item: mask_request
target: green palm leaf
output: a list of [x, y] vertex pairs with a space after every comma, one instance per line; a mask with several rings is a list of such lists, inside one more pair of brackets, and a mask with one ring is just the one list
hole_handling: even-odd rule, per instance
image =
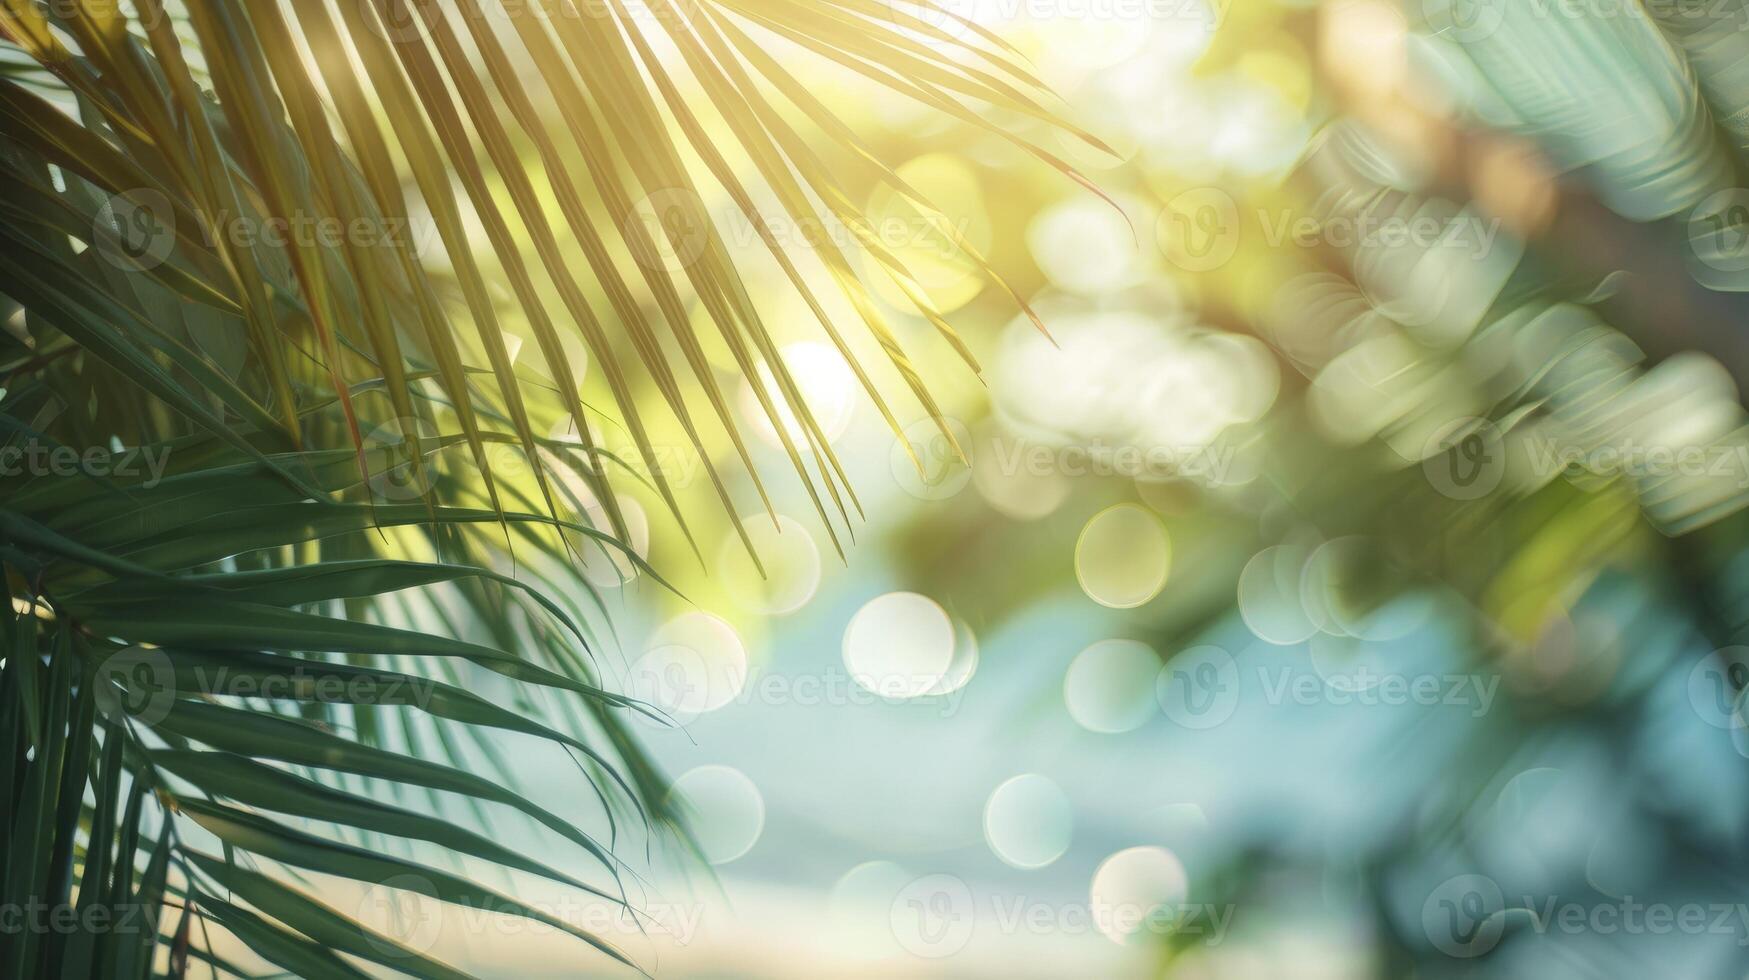
[[[0, 971], [8, 975], [184, 975], [192, 958], [239, 976], [238, 943], [271, 966], [307, 975], [362, 975], [365, 963], [436, 978], [463, 974], [328, 903], [307, 872], [392, 889], [412, 879], [437, 900], [547, 921], [577, 938], [589, 962], [630, 961], [612, 942], [413, 855], [472, 858], [627, 903], [618, 840], [683, 831], [626, 718], [657, 713], [612, 692], [596, 661], [611, 626], [593, 589], [567, 571], [584, 548], [608, 549], [638, 573], [663, 581], [632, 547], [613, 486], [641, 464], [689, 544], [692, 531], [658, 460], [653, 424], [678, 424], [727, 511], [735, 504], [706, 444], [725, 438], [768, 510], [770, 501], [704, 350], [719, 341], [749, 378], [765, 367], [774, 384], [752, 389], [833, 540], [859, 505], [739, 272], [729, 241], [703, 202], [724, 195], [753, 227], [893, 428], [898, 393], [941, 423], [940, 411], [847, 253], [816, 229], [837, 221], [972, 368], [971, 354], [808, 144], [820, 135], [870, 161], [885, 182], [934, 221], [942, 213], [884, 165], [762, 45], [787, 42], [992, 132], [977, 104], [1058, 123], [1015, 52], [980, 28], [959, 39], [936, 22], [933, 4], [745, 0], [580, 7], [567, 0], [499, 6], [479, 0], [352, 0], [243, 5], [215, 0], [139, 0], [129, 5], [0, 0], [0, 179], [0, 294], [17, 307], [23, 332], [0, 335], [0, 449], [17, 456], [98, 446], [106, 471], [65, 480], [51, 466], [0, 477], [0, 552], [12, 599], [0, 624], [0, 815], [8, 832], [3, 898], [91, 915], [143, 911], [142, 925], [0, 935]], [[600, 829], [556, 813], [472, 768], [507, 739], [540, 741], [571, 754], [599, 807]], [[777, 200], [904, 384], [884, 393], [825, 309], [805, 262], [769, 233], [757, 199]], [[498, 844], [490, 825], [509, 818], [578, 851], [574, 864]], [[602, 420], [627, 431], [642, 460], [625, 461], [596, 444]], [[577, 350], [599, 367], [604, 413], [574, 380]], [[531, 336], [545, 384], [518, 370], [511, 330]], [[503, 570], [503, 555], [539, 558], [541, 584]], [[991, 266], [943, 219], [940, 229], [992, 278]], [[1076, 181], [1079, 175], [1040, 147], [1008, 137]], [[552, 419], [565, 420], [578, 442], [546, 437]], [[712, 113], [739, 145], [725, 152]], [[407, 230], [430, 222], [428, 249]]]

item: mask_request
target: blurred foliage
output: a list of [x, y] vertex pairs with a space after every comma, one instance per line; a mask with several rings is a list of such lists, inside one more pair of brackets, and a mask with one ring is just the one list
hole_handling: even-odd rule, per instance
[[[991, 414], [968, 422], [976, 448], [970, 491], [921, 508], [895, 542], [909, 588], [940, 597], [982, 633], [1075, 586], [1104, 602], [1089, 567], [1121, 568], [1136, 545], [1098, 544], [1095, 527], [1113, 505], [1145, 504], [1170, 540], [1170, 576], [1120, 611], [1118, 634], [1147, 641], [1163, 657], [1162, 700], [1221, 647], [1243, 678], [1272, 664], [1303, 664], [1337, 687], [1359, 669], [1388, 677], [1481, 677], [1503, 682], [1499, 705], [1460, 721], [1434, 707], [1370, 724], [1364, 711], [1245, 713], [1217, 729], [1177, 728], [1172, 751], [1240, 772], [1252, 810], [1209, 803], [1213, 831], [1173, 845], [1190, 870], [1195, 901], [1230, 902], [1270, 924], [1218, 950], [1187, 936], [1171, 942], [1185, 976], [1251, 975], [1252, 957], [1301, 928], [1331, 931], [1332, 961], [1380, 975], [1615, 976], [1654, 962], [1689, 976], [1738, 976], [1746, 962], [1736, 935], [1560, 928], [1534, 908], [1642, 902], [1713, 907], [1740, 900], [1748, 863], [1742, 698], [1748, 435], [1739, 390], [1749, 374], [1744, 118], [1749, 118], [1749, 8], [1742, 4], [1441, 4], [1335, 1], [1198, 5], [1204, 16], [1159, 15], [1133, 49], [1081, 68], [1066, 90], [1129, 160], [1096, 176], [1152, 240], [1135, 251], [1094, 211], [1045, 193], [1029, 197], [1038, 307], [1062, 347], [1055, 357], [1010, 326], [991, 361]], [[1497, 885], [1454, 954], [1434, 899], [1466, 874]], [[1278, 761], [1268, 739], [1322, 747], [1313, 775]], [[1110, 465], [1137, 448], [1166, 450], [1152, 469]], [[1039, 28], [1034, 55], [1071, 42]]]

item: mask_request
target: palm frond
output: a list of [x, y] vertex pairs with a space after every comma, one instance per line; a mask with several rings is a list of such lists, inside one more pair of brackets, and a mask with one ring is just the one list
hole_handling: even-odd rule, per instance
[[[953, 439], [907, 350], [845, 250], [816, 230], [837, 222], [973, 370], [970, 352], [808, 144], [819, 136], [850, 150], [996, 278], [935, 206], [886, 167], [767, 47], [793, 47], [1008, 139], [1077, 181], [1068, 164], [982, 118], [978, 104], [1060, 125], [1040, 84], [1005, 43], [927, 2], [742, 0], [497, 4], [481, 0], [0, 2], [0, 178], [0, 287], [20, 326], [0, 336], [2, 451], [99, 453], [106, 466], [0, 475], [0, 552], [9, 585], [0, 680], [0, 807], [10, 838], [3, 875], [7, 903], [144, 915], [140, 928], [9, 933], [0, 939], [0, 971], [10, 975], [185, 975], [191, 958], [242, 976], [241, 951], [301, 975], [362, 975], [365, 963], [432, 978], [463, 974], [342, 907], [335, 880], [543, 921], [629, 969], [637, 967], [613, 942], [440, 865], [467, 857], [638, 909], [617, 845], [679, 829], [659, 771], [640, 753], [626, 718], [657, 713], [616, 693], [598, 658], [612, 623], [574, 563], [591, 548], [661, 584], [631, 541], [614, 485], [642, 469], [689, 544], [692, 534], [658, 457], [646, 391], [697, 452], [722, 507], [738, 507], [706, 444], [725, 438], [763, 504], [772, 508], [705, 348], [719, 341], [754, 385], [752, 390], [834, 542], [860, 507], [746, 283], [714, 199], [748, 221], [895, 432], [900, 424], [883, 371]], [[500, 739], [545, 744], [575, 760], [600, 820], [566, 816], [476, 769], [500, 759]], [[860, 365], [814, 281], [823, 272], [876, 340], [884, 365]], [[489, 828], [510, 818], [577, 854], [508, 847]], [[597, 444], [602, 421], [626, 429], [642, 460], [623, 460]], [[531, 335], [546, 385], [518, 372], [516, 333]], [[778, 216], [802, 229], [812, 260], [767, 231]], [[599, 368], [599, 392], [575, 383], [577, 351]]]

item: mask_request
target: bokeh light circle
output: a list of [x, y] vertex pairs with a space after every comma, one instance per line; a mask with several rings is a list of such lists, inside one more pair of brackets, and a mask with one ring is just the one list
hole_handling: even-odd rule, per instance
[[997, 857], [1013, 867], [1030, 870], [1047, 866], [1059, 858], [1068, 849], [1073, 827], [1073, 809], [1067, 797], [1054, 781], [1042, 775], [1029, 773], [1013, 777], [997, 787], [986, 803], [983, 824], [986, 842]]
[[1055, 467], [1027, 467], [1021, 454], [1026, 447], [1019, 439], [1006, 433], [1001, 433], [979, 445], [973, 459], [972, 478], [977, 491], [991, 507], [1010, 518], [1027, 521], [1040, 519], [1054, 512], [1069, 496], [1071, 489], [1070, 480]]
[[1174, 917], [1188, 897], [1189, 885], [1187, 873], [1178, 857], [1166, 848], [1155, 846], [1139, 846], [1120, 851], [1107, 858], [1097, 869], [1091, 883], [1091, 906], [1095, 924], [1106, 937], [1119, 944], [1140, 940], [1139, 935], [1145, 931], [1157, 935], [1161, 931], [1156, 925], [1164, 917]]
[[916, 876], [892, 861], [876, 860], [858, 864], [839, 877], [827, 896], [827, 910], [835, 941], [843, 944], [853, 952], [868, 958], [875, 958], [900, 952], [894, 936], [890, 919], [892, 906], [898, 895]]
[[931, 695], [946, 695], [962, 689], [973, 677], [979, 665], [979, 648], [976, 636], [967, 624], [956, 619], [954, 623], [955, 645], [949, 667], [927, 693]]
[[1161, 668], [1161, 660], [1148, 645], [1133, 640], [1113, 639], [1098, 642], [1084, 649], [1070, 665], [1064, 679], [1064, 700], [1071, 717], [1084, 729], [1103, 734], [1117, 734], [1137, 729], [1154, 715], [1156, 680]]
[[1242, 619], [1253, 634], [1272, 645], [1292, 645], [1306, 640], [1319, 630], [1301, 605], [1300, 588], [1302, 572], [1309, 555], [1308, 550], [1297, 546], [1284, 545], [1265, 548], [1250, 559], [1241, 572], [1237, 592], [1237, 600]]
[[[782, 359], [814, 420], [828, 443], [842, 436], [850, 426], [859, 384], [840, 351], [826, 344], [813, 341], [802, 341], [785, 345], [781, 350]], [[784, 431], [799, 451], [807, 451], [809, 446], [806, 433], [767, 362], [761, 361], [756, 370], [758, 382], [771, 402]], [[743, 379], [739, 393], [740, 407], [749, 424], [762, 440], [776, 449], [782, 446], [777, 429], [759, 400], [751, 380]]]
[[1231, 718], [1237, 709], [1242, 695], [1242, 684], [1236, 660], [1223, 647], [1203, 645], [1178, 652], [1159, 671], [1155, 684], [1155, 698], [1166, 716], [1181, 727], [1192, 730], [1207, 730], [1223, 724]]
[[768, 514], [747, 518], [742, 526], [763, 570], [756, 566], [740, 536], [732, 532], [726, 535], [719, 549], [717, 566], [724, 589], [738, 605], [750, 611], [771, 615], [787, 614], [801, 608], [815, 595], [821, 580], [821, 559], [815, 540], [799, 522], [781, 513], [774, 522]]
[[719, 617], [692, 610], [669, 620], [651, 634], [644, 653], [630, 668], [627, 687], [631, 696], [654, 706], [682, 725], [702, 714], [719, 709], [734, 700], [744, 690], [748, 674], [748, 658], [743, 644], [735, 629]]
[[842, 652], [844, 662], [855, 682], [870, 692], [891, 699], [907, 699], [930, 693], [953, 666], [956, 641], [954, 624], [946, 612], [930, 598], [913, 592], [891, 592], [871, 600], [853, 615], [844, 632]]
[[[932, 207], [925, 212], [905, 195], [884, 183], [872, 191], [865, 208], [866, 229], [909, 273], [939, 314], [947, 315], [963, 307], [987, 287], [988, 280], [955, 238], [962, 240], [981, 254], [989, 254], [993, 239], [992, 223], [984, 195], [985, 182], [973, 161], [953, 153], [929, 152], [905, 162], [894, 169], [901, 180]], [[897, 309], [913, 309], [912, 299], [884, 270], [882, 263], [860, 250], [867, 283], [877, 297]]]
[[[944, 500], [955, 496], [970, 482], [975, 464], [974, 445], [967, 427], [957, 419], [943, 418], [939, 424], [934, 418], [924, 418], [907, 425], [893, 443], [889, 452], [889, 469], [894, 479], [907, 494], [922, 500]], [[943, 430], [944, 424], [952, 440]]]
[[[616, 588], [629, 583], [638, 577], [641, 570], [623, 548], [585, 536], [581, 542], [582, 572], [586, 580], [598, 588]], [[648, 556], [650, 541], [650, 525], [645, 511], [637, 500], [619, 495], [617, 501], [628, 534], [631, 552], [641, 558]], [[613, 524], [605, 508], [591, 496], [583, 501], [587, 524], [605, 534], [613, 534]]]
[[1312, 552], [1303, 569], [1300, 584], [1300, 601], [1305, 614], [1320, 631], [1334, 635], [1366, 636], [1370, 625], [1387, 626], [1389, 622], [1374, 615], [1391, 583], [1376, 557], [1370, 554], [1366, 540], [1355, 535], [1327, 541]]
[[1687, 678], [1686, 691], [1690, 704], [1697, 716], [1709, 726], [1726, 730], [1745, 728], [1742, 705], [1742, 692], [1749, 689], [1749, 647], [1732, 646], [1720, 649], [1696, 661]]
[[1096, 602], [1112, 608], [1133, 608], [1144, 604], [1158, 595], [1165, 585], [1170, 568], [1171, 546], [1165, 527], [1153, 513], [1138, 504], [1114, 505], [1094, 516], [1082, 530], [1075, 549], [1075, 572], [1083, 591]]
[[751, 780], [736, 768], [720, 765], [706, 765], [689, 770], [676, 779], [670, 789], [669, 800], [681, 803], [696, 817], [691, 826], [701, 852], [712, 865], [726, 864], [746, 854], [758, 840], [765, 825], [765, 804], [762, 796]]
[[1107, 293], [1133, 283], [1140, 276], [1141, 268], [1133, 231], [1123, 214], [1102, 202], [1074, 199], [1050, 207], [1033, 219], [1027, 230], [1027, 244], [1037, 266], [1053, 284], [1068, 291], [1091, 295]]

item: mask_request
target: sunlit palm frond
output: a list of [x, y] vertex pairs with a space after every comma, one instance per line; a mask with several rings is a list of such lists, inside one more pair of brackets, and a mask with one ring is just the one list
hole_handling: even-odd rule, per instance
[[[363, 961], [422, 976], [459, 976], [451, 967], [366, 923], [335, 882], [543, 920], [631, 967], [614, 943], [443, 866], [468, 859], [548, 879], [638, 911], [638, 890], [614, 846], [676, 824], [661, 777], [639, 750], [626, 719], [651, 711], [613, 692], [595, 658], [611, 625], [575, 565], [584, 555], [661, 580], [631, 547], [612, 481], [647, 478], [691, 540], [638, 396], [651, 389], [697, 453], [724, 508], [736, 506], [705, 445], [726, 438], [762, 501], [770, 503], [705, 349], [721, 341], [751, 388], [833, 539], [859, 505], [739, 271], [743, 259], [708, 202], [725, 198], [760, 240], [895, 430], [909, 397], [953, 439], [908, 352], [852, 261], [862, 251], [971, 368], [977, 364], [904, 263], [887, 249], [810, 141], [820, 137], [854, 154], [993, 279], [994, 272], [935, 206], [880, 161], [774, 51], [779, 47], [868, 78], [1005, 139], [1078, 181], [1070, 165], [985, 119], [982, 106], [1059, 125], [1044, 91], [1013, 49], [929, 2], [737, 0], [511, 4], [393, 0], [0, 2], [0, 180], [0, 291], [14, 306], [0, 345], [5, 452], [99, 451], [104, 474], [10, 471], [0, 479], [0, 548], [10, 589], [0, 687], [0, 801], [9, 834], [4, 899], [78, 911], [143, 909], [144, 928], [0, 936], [0, 971], [10, 975], [184, 975], [191, 959], [246, 976], [241, 950], [300, 975], [358, 975]], [[530, 740], [572, 755], [601, 820], [561, 814], [505, 780], [499, 738]], [[876, 341], [885, 364], [862, 365], [814, 280], [822, 271]], [[577, 862], [502, 843], [488, 828], [506, 818], [579, 853]], [[626, 429], [642, 460], [621, 460], [597, 443], [602, 422]], [[531, 335], [546, 384], [519, 373], [515, 332]], [[603, 412], [575, 381], [578, 356], [599, 367]], [[799, 227], [805, 250], [768, 231], [776, 219]], [[844, 226], [854, 251], [819, 229]]]

